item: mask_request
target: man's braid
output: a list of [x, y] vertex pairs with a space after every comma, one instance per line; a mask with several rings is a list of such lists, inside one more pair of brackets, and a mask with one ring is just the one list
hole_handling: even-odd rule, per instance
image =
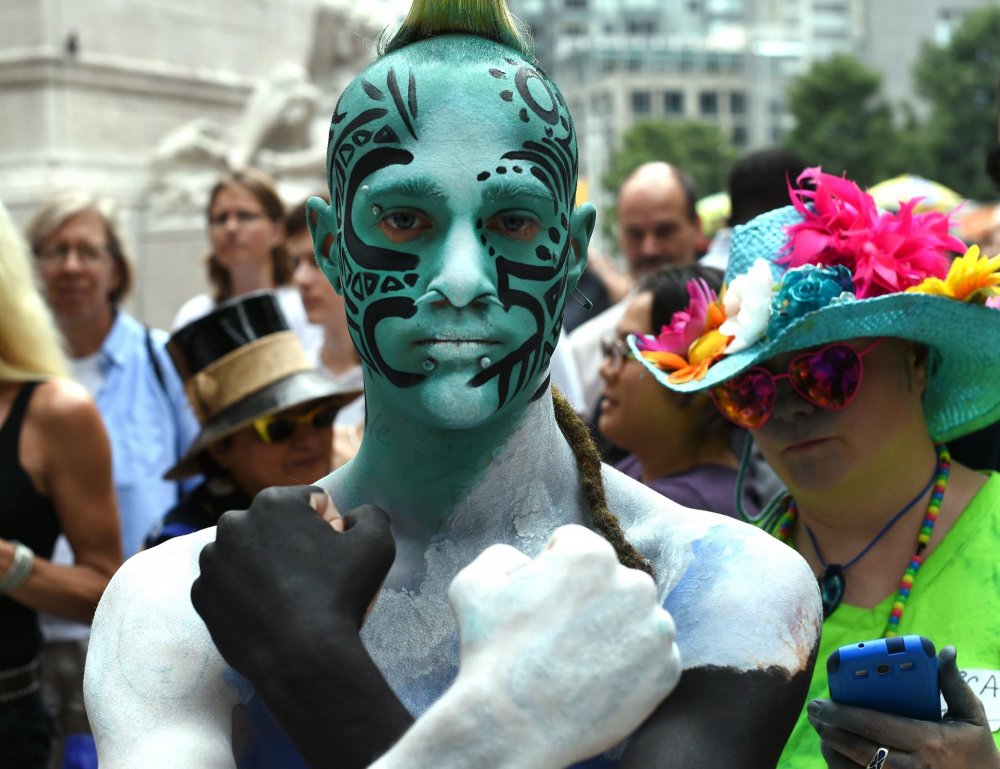
[[573, 452], [578, 468], [581, 485], [590, 510], [591, 524], [613, 547], [622, 565], [641, 570], [653, 576], [652, 566], [626, 538], [618, 519], [608, 508], [602, 477], [602, 460], [586, 426], [563, 395], [552, 387], [552, 394], [557, 424]]

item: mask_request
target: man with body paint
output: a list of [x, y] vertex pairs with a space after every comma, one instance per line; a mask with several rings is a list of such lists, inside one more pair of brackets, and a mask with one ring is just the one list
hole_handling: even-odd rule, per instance
[[[571, 408], [549, 393], [548, 370], [566, 299], [584, 268], [595, 209], [574, 204], [578, 147], [564, 99], [517, 36], [502, 2], [417, 2], [386, 52], [347, 87], [333, 115], [327, 163], [332, 202], [310, 201], [310, 222], [320, 266], [345, 300], [349, 326], [364, 367], [368, 427], [356, 458], [320, 482], [338, 510], [357, 510], [332, 527], [313, 512], [331, 509], [325, 497], [301, 488], [267, 490], [244, 512], [226, 514], [217, 530], [180, 538], [129, 561], [113, 580], [97, 613], [87, 672], [88, 701], [103, 766], [233, 766], [233, 709], [246, 705], [255, 741], [240, 745], [240, 766], [290, 766], [261, 699], [310, 765], [364, 767], [394, 744], [411, 766], [563, 767], [598, 753], [641, 722], [628, 740], [581, 767], [772, 767], [804, 701], [821, 619], [816, 583], [801, 557], [771, 538], [731, 519], [685, 509], [601, 464]], [[449, 602], [449, 585], [481, 552], [496, 543], [550, 565], [503, 591], [485, 589], [517, 573], [507, 564], [480, 573], [481, 598]], [[621, 563], [651, 571], [656, 586], [634, 569], [584, 568], [593, 533], [576, 539], [580, 557], [544, 562], [553, 534], [569, 523], [593, 529], [609, 539]], [[615, 615], [617, 569], [643, 581], [677, 626], [645, 609], [646, 622]], [[659, 692], [652, 714], [634, 699], [652, 686]], [[475, 645], [487, 646], [489, 664], [466, 664]], [[511, 644], [503, 622], [527, 632]], [[659, 650], [645, 642], [657, 626]]]

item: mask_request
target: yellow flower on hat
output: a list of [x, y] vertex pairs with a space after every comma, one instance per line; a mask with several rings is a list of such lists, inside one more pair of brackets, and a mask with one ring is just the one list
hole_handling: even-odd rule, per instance
[[703, 379], [712, 363], [719, 359], [732, 339], [732, 337], [722, 334], [717, 328], [708, 331], [690, 346], [687, 365], [671, 373], [668, 378], [671, 383], [682, 383]]
[[980, 254], [979, 245], [971, 245], [964, 255], [953, 260], [945, 278], [928, 277], [919, 284], [908, 288], [906, 291], [947, 297], [963, 301], [983, 300], [996, 293], [996, 287], [1000, 285], [1000, 255], [989, 257]]

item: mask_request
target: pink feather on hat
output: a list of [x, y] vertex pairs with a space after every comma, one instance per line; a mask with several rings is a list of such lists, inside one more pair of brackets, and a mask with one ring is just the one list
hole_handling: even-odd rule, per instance
[[898, 213], [880, 211], [870, 195], [848, 179], [824, 173], [818, 168], [809, 168], [798, 177], [797, 184], [807, 179], [815, 184], [815, 190], [790, 188], [791, 202], [804, 220], [787, 228], [788, 242], [778, 262], [790, 269], [807, 264], [824, 265], [843, 265], [851, 271], [857, 298], [861, 299], [903, 291], [929, 277], [944, 278], [951, 263], [945, 252], [964, 252], [963, 241], [949, 234], [949, 216], [938, 212], [914, 213], [918, 200], [912, 200], [902, 205]]

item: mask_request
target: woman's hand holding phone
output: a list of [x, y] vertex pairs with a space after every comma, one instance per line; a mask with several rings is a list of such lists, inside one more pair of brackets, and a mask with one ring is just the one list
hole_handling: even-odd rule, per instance
[[[963, 679], [958, 669], [954, 647], [943, 647], [937, 658], [940, 689], [948, 709], [940, 722], [918, 720], [820, 699], [811, 701], [807, 708], [809, 720], [820, 736], [822, 753], [830, 769], [855, 769], [860, 766], [883, 769], [971, 769], [1000, 769], [1000, 754], [994, 742], [982, 703]], [[880, 748], [888, 748], [888, 755], [881, 764], [875, 762]]]

